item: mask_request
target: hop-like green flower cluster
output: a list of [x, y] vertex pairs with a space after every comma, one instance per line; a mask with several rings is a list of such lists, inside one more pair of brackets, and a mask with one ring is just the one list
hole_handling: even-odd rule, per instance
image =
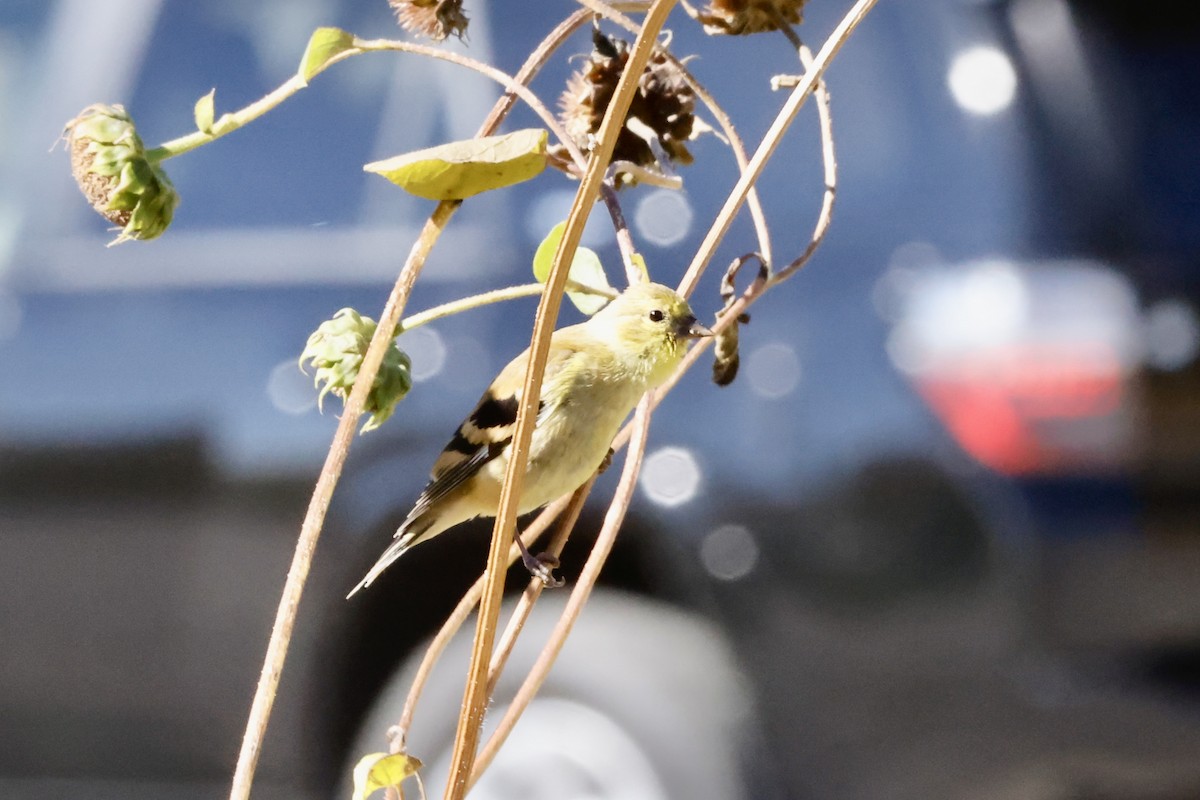
[[[362, 316], [352, 308], [343, 308], [329, 320], [321, 324], [309, 338], [300, 358], [302, 371], [306, 360], [315, 369], [314, 386], [320, 386], [319, 405], [330, 392], [345, 401], [353, 387], [369, 344], [378, 326], [372, 318]], [[388, 348], [363, 409], [371, 414], [362, 432], [376, 429], [391, 416], [397, 404], [412, 389], [411, 360], [393, 342]]]
[[80, 189], [96, 211], [122, 229], [114, 244], [132, 239], [147, 240], [161, 235], [171, 223], [179, 197], [166, 174], [159, 165], [146, 157], [145, 149], [131, 118], [122, 106], [97, 104], [88, 107], [66, 124], [64, 131], [71, 160], [73, 174]]

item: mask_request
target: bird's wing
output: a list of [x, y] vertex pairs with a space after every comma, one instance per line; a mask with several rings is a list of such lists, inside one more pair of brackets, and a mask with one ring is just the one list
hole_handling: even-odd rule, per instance
[[[462, 423], [433, 466], [430, 482], [420, 496], [407, 520], [416, 519], [435, 503], [472, 478], [482, 467], [505, 451], [510, 444], [520, 403], [528, 354], [527, 350], [507, 365], [484, 394], [472, 412]], [[578, 349], [570, 343], [560, 347], [556, 333], [555, 346], [547, 363], [544, 386], [548, 386], [556, 373], [560, 371]], [[548, 409], [544, 391], [539, 406], [539, 418]]]

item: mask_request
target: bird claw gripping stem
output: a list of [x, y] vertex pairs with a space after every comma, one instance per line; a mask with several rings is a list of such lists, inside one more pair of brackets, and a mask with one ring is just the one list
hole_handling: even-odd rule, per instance
[[553, 574], [555, 569], [561, 565], [559, 558], [548, 552], [543, 552], [536, 555], [532, 554], [518, 534], [515, 539], [521, 552], [523, 564], [532, 577], [540, 579], [546, 588], [557, 588], [564, 585], [564, 581]]

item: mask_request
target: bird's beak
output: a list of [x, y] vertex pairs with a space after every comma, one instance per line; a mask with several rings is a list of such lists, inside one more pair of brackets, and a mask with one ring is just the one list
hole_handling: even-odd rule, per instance
[[694, 316], [689, 316], [681, 321], [678, 331], [679, 337], [695, 339], [712, 336], [713, 332], [708, 328], [697, 321]]

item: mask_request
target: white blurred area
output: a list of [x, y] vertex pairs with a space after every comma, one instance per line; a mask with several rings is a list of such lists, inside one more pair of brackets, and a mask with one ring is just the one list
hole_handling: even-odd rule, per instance
[[295, 359], [285, 359], [272, 368], [268, 375], [265, 387], [265, 391], [272, 405], [277, 409], [289, 415], [299, 415], [307, 412], [317, 406], [318, 391], [310, 374], [303, 372]]
[[693, 208], [686, 195], [681, 192], [664, 189], [658, 189], [651, 192], [638, 201], [634, 215], [634, 225], [639, 236], [651, 243], [660, 247], [670, 247], [682, 241], [690, 231], [694, 216]]
[[771, 341], [752, 350], [746, 360], [745, 376], [752, 391], [761, 397], [768, 399], [781, 399], [792, 395], [799, 383], [801, 374], [800, 362], [795, 348], [792, 344], [782, 341]]
[[446, 365], [447, 348], [441, 335], [434, 328], [422, 327], [404, 333], [398, 338], [397, 343], [401, 350], [408, 354], [412, 363], [412, 378], [415, 383], [420, 383], [438, 376]]
[[1129, 462], [1141, 422], [1134, 374], [1145, 365], [1177, 370], [1194, 360], [1200, 347], [1200, 327], [1194, 309], [1182, 301], [1162, 301], [1144, 312], [1131, 281], [1111, 267], [1095, 261], [1067, 261], [1026, 264], [997, 258], [956, 265], [942, 264], [933, 249], [916, 244], [901, 247], [873, 293], [878, 311], [893, 325], [886, 347], [894, 367], [908, 377], [965, 450], [987, 466], [1012, 474], [1055, 472], [1065, 470], [1104, 471]]
[[947, 75], [947, 83], [955, 101], [966, 112], [980, 116], [988, 116], [1002, 112], [1011, 106], [1015, 98], [1017, 89], [1017, 73], [1008, 55], [996, 47], [980, 45], [964, 50], [953, 57]]
[[656, 505], [671, 508], [683, 505], [695, 499], [702, 481], [701, 471], [693, 452], [683, 447], [669, 446], [657, 450], [646, 457], [640, 475], [640, 485], [647, 497]]

